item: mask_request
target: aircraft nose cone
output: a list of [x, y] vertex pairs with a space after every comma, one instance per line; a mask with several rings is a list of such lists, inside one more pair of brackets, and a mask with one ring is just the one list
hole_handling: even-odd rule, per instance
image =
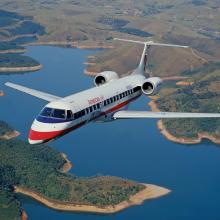
[[28, 142], [29, 140], [29, 144], [33, 145], [38, 144], [42, 144], [43, 142], [43, 140], [31, 140], [29, 137]]
[[44, 142], [44, 141], [40, 135], [39, 134], [39, 133], [31, 129], [30, 130], [28, 139], [29, 143], [34, 145], [35, 144], [40, 144]]

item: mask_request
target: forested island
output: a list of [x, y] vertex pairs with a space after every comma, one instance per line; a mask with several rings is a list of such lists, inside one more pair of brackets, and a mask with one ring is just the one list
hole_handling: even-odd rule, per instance
[[25, 45], [29, 43], [34, 42], [38, 39], [38, 36], [45, 33], [43, 26], [35, 22], [33, 22], [33, 18], [30, 16], [24, 16], [14, 12], [10, 12], [5, 10], [0, 10], [0, 73], [17, 72], [15, 73], [33, 71], [39, 70], [42, 67], [39, 62], [30, 57], [22, 55], [25, 51]]
[[[54, 149], [46, 145], [40, 145], [34, 146], [20, 140], [11, 139], [9, 140], [0, 140], [0, 220], [13, 219], [19, 219], [21, 212], [21, 205], [16, 196], [15, 192], [20, 192], [33, 198], [52, 208], [61, 210], [89, 212], [106, 213], [113, 213], [119, 211], [132, 205], [136, 205], [141, 203], [146, 199], [159, 197], [168, 193], [169, 190], [152, 185], [147, 185], [124, 179], [118, 177], [110, 176], [76, 177], [75, 175], [63, 172], [63, 168], [68, 162], [62, 154]], [[2, 134], [13, 131], [13, 129], [5, 123], [1, 122]]]

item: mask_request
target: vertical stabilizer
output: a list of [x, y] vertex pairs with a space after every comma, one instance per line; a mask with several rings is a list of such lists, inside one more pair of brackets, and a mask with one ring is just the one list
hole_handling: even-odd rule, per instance
[[144, 75], [144, 74], [146, 70], [147, 63], [148, 57], [148, 53], [147, 51], [149, 47], [147, 44], [144, 44], [144, 47], [140, 62], [137, 68], [134, 72], [135, 74], [139, 74]]
[[128, 42], [140, 44], [143, 44], [144, 46], [144, 48], [139, 65], [138, 66], [133, 73], [134, 74], [139, 74], [144, 75], [146, 69], [148, 54], [148, 49], [152, 46], [160, 46], [171, 47], [184, 48], [188, 48], [190, 47], [186, 46], [172, 44], [156, 43], [152, 41], [143, 42], [141, 41], [130, 40], [126, 39], [114, 38], [114, 40], [116, 40]]

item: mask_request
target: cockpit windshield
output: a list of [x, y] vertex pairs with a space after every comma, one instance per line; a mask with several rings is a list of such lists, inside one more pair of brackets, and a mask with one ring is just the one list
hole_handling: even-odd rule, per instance
[[46, 117], [50, 117], [52, 112], [52, 109], [50, 108], [45, 107], [41, 112], [40, 115]]
[[52, 116], [54, 118], [58, 118], [65, 119], [66, 118], [65, 111], [66, 110], [58, 109], [53, 109], [51, 117]]
[[55, 109], [46, 107], [41, 111], [40, 116], [47, 117], [62, 119], [66, 119], [66, 118], [70, 119], [72, 116], [73, 115], [71, 110], [67, 110], [67, 111], [63, 109]]

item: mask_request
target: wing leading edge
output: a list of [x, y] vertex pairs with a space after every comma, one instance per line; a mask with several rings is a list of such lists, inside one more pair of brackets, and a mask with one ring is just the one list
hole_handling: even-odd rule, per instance
[[126, 119], [151, 118], [156, 118], [160, 119], [165, 118], [220, 118], [220, 113], [194, 113], [176, 112], [160, 112], [142, 111], [119, 111], [115, 113], [113, 117], [116, 119]]
[[9, 87], [20, 91], [36, 97], [44, 100], [50, 102], [55, 101], [59, 99], [61, 99], [61, 97], [55, 96], [47, 93], [32, 89], [16, 84], [8, 82], [4, 84]]

